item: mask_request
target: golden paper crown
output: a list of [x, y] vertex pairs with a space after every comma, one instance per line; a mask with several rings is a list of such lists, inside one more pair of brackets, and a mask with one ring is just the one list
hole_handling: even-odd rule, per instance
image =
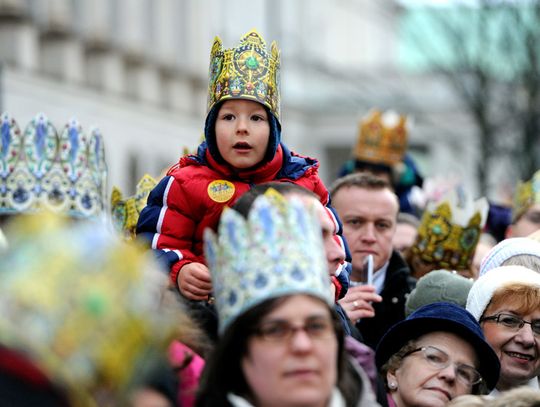
[[128, 239], [133, 239], [135, 236], [135, 231], [140, 213], [145, 206], [148, 196], [152, 190], [157, 184], [156, 180], [146, 173], [137, 184], [135, 195], [123, 199], [122, 193], [119, 188], [113, 187], [111, 195], [111, 211], [113, 223], [117, 229]]
[[166, 349], [179, 330], [180, 305], [171, 297], [166, 276], [153, 257], [134, 245], [123, 242], [106, 227], [95, 222], [70, 222], [66, 219], [46, 213], [16, 217], [9, 225], [10, 248], [0, 255], [0, 313], [0, 342], [5, 346], [23, 352], [54, 382], [66, 389], [74, 406], [103, 406], [103, 400], [99, 401], [105, 391], [111, 399], [107, 405], [118, 406], [133, 384], [150, 369], [158, 355], [166, 356]]
[[357, 143], [355, 147], [354, 154], [355, 158], [362, 161], [385, 164], [391, 166], [401, 162], [407, 148], [407, 139], [408, 133], [406, 116], [390, 111], [383, 113], [375, 109], [360, 121], [359, 134]]
[[256, 101], [268, 107], [277, 119], [280, 120], [280, 92], [279, 87], [280, 53], [276, 43], [272, 41], [270, 54], [266, 51], [266, 43], [256, 30], [252, 30], [242, 37], [239, 44], [236, 48], [222, 49], [222, 42], [219, 37], [215, 37], [210, 56], [209, 81], [207, 112], [217, 103], [229, 99], [246, 99]]
[[519, 182], [514, 196], [514, 207], [512, 213], [512, 221], [514, 222], [525, 213], [530, 206], [536, 203], [540, 203], [540, 170], [538, 170], [528, 182]]
[[433, 265], [432, 269], [465, 270], [470, 266], [481, 231], [487, 218], [488, 204], [486, 199], [482, 198], [474, 202], [459, 194], [457, 190], [453, 188], [438, 203], [430, 202], [423, 215], [415, 244], [411, 248], [412, 252], [425, 262]]

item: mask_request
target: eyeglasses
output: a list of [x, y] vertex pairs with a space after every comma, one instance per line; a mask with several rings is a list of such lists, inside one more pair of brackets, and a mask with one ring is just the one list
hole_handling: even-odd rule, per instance
[[303, 331], [312, 339], [326, 339], [335, 335], [334, 325], [332, 320], [324, 318], [309, 319], [303, 326], [294, 326], [287, 321], [281, 320], [269, 321], [260, 325], [254, 332], [255, 334], [268, 341], [281, 342], [290, 340], [297, 331]]
[[[402, 357], [405, 357], [420, 351], [424, 359], [431, 366], [438, 370], [442, 370], [450, 366], [451, 362], [450, 356], [445, 352], [433, 346], [424, 346], [426, 347], [417, 348], [407, 353]], [[454, 369], [457, 379], [465, 385], [472, 386], [481, 382], [482, 378], [479, 372], [474, 367], [464, 364], [455, 364]]]
[[530, 321], [526, 321], [517, 316], [510, 314], [504, 313], [500, 313], [492, 316], [488, 316], [480, 318], [480, 322], [487, 321], [494, 321], [499, 324], [514, 331], [520, 330], [525, 324], [529, 324], [535, 336], [540, 336], [540, 319]]

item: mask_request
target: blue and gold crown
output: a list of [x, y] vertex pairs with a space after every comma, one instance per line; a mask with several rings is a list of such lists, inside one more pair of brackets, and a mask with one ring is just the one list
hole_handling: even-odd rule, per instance
[[536, 203], [540, 203], [540, 171], [538, 169], [529, 181], [518, 183], [514, 196], [514, 204], [512, 212], [512, 221], [514, 222], [525, 213], [530, 206]]
[[423, 215], [415, 244], [411, 248], [413, 254], [419, 256], [423, 261], [433, 265], [432, 269], [465, 270], [470, 266], [481, 232], [487, 218], [488, 202], [484, 197], [474, 202], [459, 189], [452, 189], [437, 202], [430, 202]]
[[76, 119], [70, 120], [59, 134], [45, 115], [39, 114], [27, 125], [23, 134], [14, 119], [4, 112], [0, 118], [0, 215], [26, 213], [31, 213], [43, 209], [61, 212], [70, 216], [86, 218], [95, 217], [103, 213], [105, 206], [107, 169], [106, 167], [103, 140], [99, 130], [93, 128], [87, 136]]
[[155, 179], [146, 173], [137, 184], [135, 195], [129, 197], [124, 200], [122, 193], [119, 188], [113, 187], [111, 194], [111, 212], [113, 224], [117, 230], [123, 234], [129, 241], [135, 237], [135, 232], [140, 213], [145, 206], [148, 196], [157, 183]]
[[357, 160], [375, 163], [381, 163], [391, 167], [401, 162], [406, 151], [407, 147], [408, 130], [407, 125], [407, 117], [403, 115], [399, 115], [393, 111], [389, 111], [382, 113], [377, 110], [373, 110], [364, 118], [360, 121], [358, 140], [354, 152], [354, 156]]
[[329, 305], [333, 303], [319, 219], [313, 208], [305, 206], [300, 200], [292, 198], [287, 200], [274, 191], [270, 197], [265, 194], [256, 199], [249, 213], [247, 220], [234, 210], [226, 208], [222, 215], [217, 237], [209, 228], [205, 232], [205, 254], [212, 276], [213, 286], [220, 323], [219, 329], [221, 334], [232, 321], [245, 311], [265, 300], [283, 295], [298, 293], [312, 294], [325, 300]]
[[255, 29], [242, 36], [239, 46], [229, 49], [223, 49], [220, 37], [215, 37], [211, 50], [210, 61], [207, 111], [210, 111], [215, 104], [227, 99], [246, 99], [256, 101], [268, 107], [275, 117], [280, 121], [280, 53], [276, 43], [272, 42], [269, 54], [267, 50], [265, 41]]

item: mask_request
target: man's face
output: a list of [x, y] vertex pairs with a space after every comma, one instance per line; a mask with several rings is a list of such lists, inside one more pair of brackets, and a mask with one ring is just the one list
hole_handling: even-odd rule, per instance
[[511, 225], [509, 230], [508, 237], [526, 237], [536, 231], [540, 229], [540, 204], [537, 203], [530, 206], [520, 217], [515, 223]]
[[332, 203], [343, 223], [344, 236], [347, 240], [352, 256], [353, 276], [359, 281], [365, 257], [371, 253], [374, 261], [374, 270], [380, 269], [390, 258], [392, 251], [392, 240], [396, 227], [396, 219], [398, 211], [398, 203], [395, 194], [388, 189], [371, 190], [355, 186], [340, 188], [332, 198]]

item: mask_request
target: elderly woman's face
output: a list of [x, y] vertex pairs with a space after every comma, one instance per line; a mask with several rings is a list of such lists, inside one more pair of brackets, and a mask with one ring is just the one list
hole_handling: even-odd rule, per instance
[[333, 322], [328, 306], [321, 301], [305, 295], [293, 295], [264, 317], [258, 328], [258, 332], [248, 339], [248, 349], [240, 364], [257, 405], [274, 405], [278, 406], [299, 405], [326, 405], [337, 382], [337, 363], [338, 345]]
[[[521, 323], [512, 316], [528, 322], [537, 321], [537, 326], [540, 319], [540, 309], [525, 314], [516, 312], [512, 306], [502, 304], [498, 306], [491, 304], [486, 310], [481, 320], [481, 324], [486, 340], [493, 348], [499, 357], [501, 365], [501, 373], [497, 388], [501, 390], [526, 384], [531, 379], [539, 375], [540, 371], [540, 335], [534, 334], [531, 325], [525, 322], [520, 329]], [[517, 321], [518, 326], [511, 327], [511, 321]], [[492, 317], [499, 315], [499, 323]]]
[[398, 388], [391, 390], [393, 399], [399, 407], [415, 406], [420, 407], [443, 407], [452, 399], [458, 396], [471, 393], [473, 386], [466, 384], [463, 380], [465, 373], [476, 370], [476, 357], [474, 349], [470, 344], [454, 334], [443, 332], [433, 332], [422, 336], [417, 340], [415, 349], [420, 348], [426, 348], [426, 351], [414, 351], [404, 358], [400, 366], [394, 373], [388, 372], [387, 379], [390, 389], [395, 384]]

